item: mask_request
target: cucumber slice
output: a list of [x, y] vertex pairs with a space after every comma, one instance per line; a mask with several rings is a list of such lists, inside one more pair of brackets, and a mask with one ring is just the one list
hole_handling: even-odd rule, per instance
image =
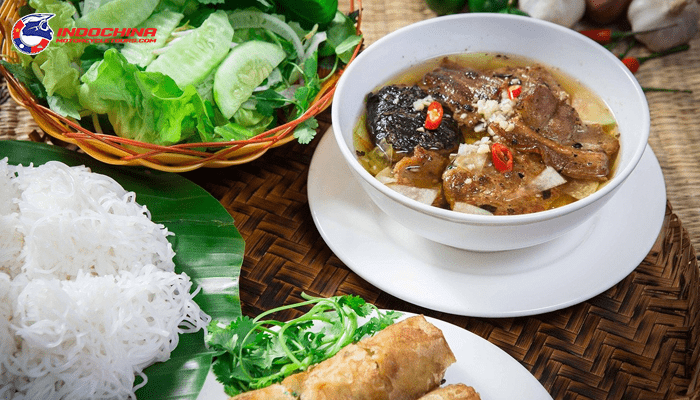
[[144, 28], [153, 28], [157, 29], [154, 42], [146, 43], [125, 43], [121, 52], [130, 63], [145, 67], [151, 63], [155, 59], [154, 50], [164, 47], [166, 40], [178, 25], [185, 15], [168, 10], [165, 10], [161, 12], [155, 13], [145, 21], [138, 26], [137, 29]]
[[234, 32], [226, 14], [223, 10], [218, 10], [210, 15], [200, 26], [184, 37], [168, 46], [165, 51], [149, 64], [145, 71], [154, 72], [160, 72], [171, 77], [181, 89], [191, 84], [196, 85], [203, 81], [226, 56], [229, 51]]
[[250, 97], [254, 90], [267, 78], [274, 68], [286, 58], [286, 54], [282, 48], [272, 43], [256, 40], [242, 43], [233, 48], [218, 68], [215, 74], [213, 91], [215, 102], [224, 116], [229, 120], [244, 102]]
[[147, 19], [152, 13], [158, 4], [160, 0], [113, 0], [101, 5], [97, 9], [90, 11], [77, 20], [76, 26], [86, 28], [116, 28], [120, 29], [133, 28]]

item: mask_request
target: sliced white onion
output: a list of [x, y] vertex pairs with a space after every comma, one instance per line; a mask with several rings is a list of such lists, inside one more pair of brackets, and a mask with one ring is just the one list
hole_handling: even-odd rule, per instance
[[278, 34], [284, 38], [291, 42], [297, 54], [299, 64], [303, 63], [305, 54], [303, 45], [296, 33], [289, 25], [277, 16], [267, 14], [255, 9], [248, 9], [250, 10], [237, 11], [229, 15], [229, 20], [234, 29], [263, 28]]
[[493, 215], [492, 213], [484, 209], [468, 203], [464, 202], [455, 202], [453, 207], [453, 211], [469, 214], [488, 215]]
[[391, 167], [387, 167], [385, 168], [375, 175], [375, 178], [385, 185], [392, 184], [397, 182], [397, 180], [394, 176], [393, 171]]
[[570, 182], [565, 189], [564, 192], [569, 195], [579, 200], [584, 198], [592, 194], [598, 190], [599, 183], [594, 181], [581, 181], [575, 180]]
[[567, 182], [553, 167], [547, 166], [541, 173], [530, 182], [529, 186], [539, 191], [547, 190], [563, 184]]
[[312, 36], [311, 40], [310, 40], [305, 44], [305, 48], [304, 59], [309, 59], [318, 48], [320, 44], [327, 40], [327, 36], [326, 32], [321, 32]]
[[395, 191], [421, 203], [431, 205], [437, 197], [438, 193], [438, 189], [430, 188], [420, 188], [406, 185], [396, 184], [388, 184], [387, 186]]

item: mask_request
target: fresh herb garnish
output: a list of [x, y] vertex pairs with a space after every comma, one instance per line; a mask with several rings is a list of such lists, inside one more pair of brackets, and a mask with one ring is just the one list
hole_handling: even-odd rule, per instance
[[[225, 327], [214, 321], [209, 325], [205, 341], [210, 348], [219, 352], [213, 365], [213, 370], [217, 378], [225, 387], [226, 393], [231, 396], [247, 391], [265, 387], [331, 357], [347, 345], [377, 332], [394, 323], [401, 313], [393, 311], [382, 312], [358, 296], [346, 295], [327, 298], [319, 298], [301, 294], [306, 301], [269, 310], [252, 319], [244, 315]], [[313, 306], [306, 314], [286, 322], [264, 319], [270, 315], [280, 311], [307, 306]]]

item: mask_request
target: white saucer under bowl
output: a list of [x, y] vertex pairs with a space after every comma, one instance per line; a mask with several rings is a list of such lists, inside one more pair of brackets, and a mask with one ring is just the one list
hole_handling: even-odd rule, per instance
[[400, 299], [434, 310], [459, 315], [486, 317], [506, 317], [532, 315], [556, 310], [588, 300], [615, 285], [638, 266], [654, 244], [662, 227], [666, 204], [665, 182], [659, 164], [651, 148], [647, 148], [638, 166], [614, 197], [590, 220], [561, 237], [547, 243], [523, 249], [498, 252], [475, 252], [453, 248], [423, 238], [393, 220], [376, 207], [361, 188], [344, 162], [331, 132], [327, 132], [321, 140], [313, 156], [308, 175], [308, 199], [313, 219], [321, 235], [334, 253], [353, 271], [378, 288]]

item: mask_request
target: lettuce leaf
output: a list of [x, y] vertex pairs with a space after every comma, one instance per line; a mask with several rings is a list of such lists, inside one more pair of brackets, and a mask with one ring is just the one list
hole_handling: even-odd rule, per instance
[[99, 6], [95, 9], [89, 9], [77, 22], [78, 27], [93, 28], [133, 28], [146, 20], [152, 13], [158, 5], [159, 0], [111, 0], [104, 2], [100, 2]]
[[80, 113], [81, 107], [77, 99], [78, 98], [74, 98], [68, 99], [58, 95], [47, 96], [47, 102], [50, 108], [54, 111], [62, 115], [75, 119], [80, 119], [81, 117]]
[[[67, 99], [77, 99], [77, 90], [79, 83], [80, 72], [76, 67], [87, 44], [79, 43], [60, 43], [55, 41], [43, 51], [34, 57], [20, 54], [24, 65], [32, 69], [45, 87], [47, 95], [57, 95]], [[72, 3], [55, 0], [30, 0], [30, 6], [40, 13], [52, 13], [56, 15], [48, 21], [55, 33], [61, 28], [72, 28], [76, 26], [73, 17], [76, 11]]]
[[146, 72], [131, 64], [115, 49], [111, 49], [104, 53], [104, 60], [93, 65], [83, 76], [79, 94], [81, 105], [95, 113], [106, 113], [117, 135], [128, 138], [161, 145], [170, 145], [194, 137], [203, 141], [213, 129], [211, 108], [206, 105], [192, 84], [181, 90], [172, 78], [157, 72]]

